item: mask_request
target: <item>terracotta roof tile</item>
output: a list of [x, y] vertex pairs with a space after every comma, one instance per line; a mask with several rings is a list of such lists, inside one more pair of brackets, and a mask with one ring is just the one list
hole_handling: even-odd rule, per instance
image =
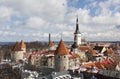
[[63, 40], [62, 39], [59, 43], [59, 44], [56, 50], [55, 54], [62, 55], [69, 55], [68, 49], [66, 47]]
[[104, 60], [100, 62], [101, 61], [97, 62], [90, 62], [92, 63], [89, 62], [82, 65], [84, 67], [89, 67], [93, 66], [98, 68], [99, 69], [112, 68], [114, 65], [114, 60], [112, 59], [106, 59]]
[[20, 45], [21, 48], [26, 48], [26, 46], [23, 40], [21, 40]]
[[87, 51], [91, 49], [91, 47], [89, 46], [81, 46], [78, 48], [82, 51]]
[[12, 49], [12, 51], [22, 51], [21, 47], [22, 48], [26, 48], [26, 46], [23, 40], [19, 43], [20, 42], [16, 42]]
[[49, 41], [51, 42], [47, 45], [51, 47], [55, 45], [55, 43], [51, 41]]
[[106, 59], [101, 62], [106, 68], [112, 68], [110, 67], [114, 66], [114, 61], [111, 59]]
[[20, 42], [16, 42], [16, 43], [13, 47], [12, 51], [21, 51], [21, 49], [19, 43]]
[[105, 67], [104, 66], [101, 62], [97, 62], [96, 61], [95, 66], [100, 69], [104, 69]]
[[113, 54], [115, 52], [111, 49], [108, 49], [107, 52], [109, 54]]
[[73, 59], [81, 57], [77, 54], [75, 53], [70, 53], [72, 52], [69, 53], [70, 55], [69, 59]]
[[94, 67], [95, 65], [95, 63], [93, 62], [89, 62], [82, 65], [84, 67]]
[[92, 50], [90, 51], [93, 56], [96, 56], [97, 55], [97, 51], [96, 50]]

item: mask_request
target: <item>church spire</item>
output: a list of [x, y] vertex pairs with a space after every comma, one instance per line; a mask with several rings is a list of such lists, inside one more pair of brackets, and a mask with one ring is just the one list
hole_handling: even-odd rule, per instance
[[72, 48], [77, 48], [80, 44], [81, 46], [81, 34], [79, 30], [78, 17], [77, 15], [76, 24], [76, 29], [74, 33], [74, 42], [72, 46]]
[[77, 15], [76, 25], [76, 29], [74, 34], [80, 34], [78, 21], [78, 17]]
[[49, 44], [51, 41], [51, 34], [49, 32]]

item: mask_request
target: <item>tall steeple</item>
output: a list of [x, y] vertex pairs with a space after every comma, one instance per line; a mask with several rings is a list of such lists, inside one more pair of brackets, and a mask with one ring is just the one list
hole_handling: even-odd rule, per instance
[[51, 41], [51, 34], [49, 32], [49, 44]]
[[49, 32], [49, 37], [48, 42], [49, 40], [48, 44], [49, 50], [55, 50], [56, 48], [54, 41], [51, 41], [51, 34]]
[[74, 34], [80, 34], [78, 21], [78, 17], [77, 15], [76, 24], [76, 29]]
[[81, 43], [81, 34], [79, 30], [78, 17], [77, 15], [76, 24], [76, 29], [74, 33], [74, 44], [72, 46], [73, 48], [77, 48]]

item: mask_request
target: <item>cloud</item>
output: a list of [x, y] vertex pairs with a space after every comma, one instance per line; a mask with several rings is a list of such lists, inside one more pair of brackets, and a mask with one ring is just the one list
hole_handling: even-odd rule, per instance
[[[66, 11], [67, 5], [66, 7], [67, 3], [66, 0], [58, 0], [60, 1], [56, 0], [58, 1], [54, 0], [50, 0], [52, 1], [47, 0], [43, 1], [45, 0], [18, 0], [20, 1], [12, 0], [4, 0], [6, 1], [2, 1], [1, 4], [5, 4], [4, 5], [12, 8], [16, 11], [20, 13], [19, 14], [22, 16], [29, 16], [27, 17], [31, 16], [29, 17], [34, 16], [38, 16], [49, 21], [58, 22], [58, 21], [62, 21], [65, 13]], [[15, 5], [16, 4], [18, 5]]]
[[12, 9], [5, 6], [0, 6], [0, 23], [4, 23], [10, 21], [11, 17], [15, 14]]
[[[0, 29], [0, 33], [1, 37], [4, 37], [3, 40], [9, 41], [9, 36], [13, 37], [14, 41], [20, 40], [22, 39], [27, 41], [38, 40], [47, 40], [48, 36], [48, 33], [52, 33], [53, 40], [57, 40], [61, 39], [61, 35], [60, 35], [62, 32], [64, 40], [73, 40], [73, 34], [75, 30], [76, 22], [76, 15], [78, 15], [79, 20], [79, 24], [80, 32], [82, 33], [82, 37], [86, 37], [88, 41], [89, 40], [119, 40], [120, 38], [120, 37], [118, 37], [120, 34], [116, 28], [119, 28], [120, 22], [120, 0], [106, 0], [100, 1], [92, 0], [88, 1], [86, 0], [81, 2], [80, 4], [79, 0], [32, 0], [1, 0], [0, 3], [0, 24], [1, 28]], [[115, 34], [114, 36], [111, 34]]]
[[34, 28], [38, 29], [43, 28], [48, 26], [47, 22], [46, 22], [42, 19], [38, 17], [30, 17], [30, 19], [29, 17], [25, 23], [26, 28], [27, 27]]

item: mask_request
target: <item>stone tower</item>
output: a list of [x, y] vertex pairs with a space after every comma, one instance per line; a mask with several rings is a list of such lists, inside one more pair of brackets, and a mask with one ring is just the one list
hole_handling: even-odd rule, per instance
[[11, 56], [12, 61], [19, 62], [19, 60], [23, 60], [24, 54], [25, 52], [26, 54], [26, 46], [23, 40], [19, 43], [20, 42], [16, 42], [16, 43], [13, 47], [12, 49]]
[[65, 45], [63, 40], [60, 41], [55, 53], [55, 71], [57, 72], [67, 70], [69, 69], [69, 54], [68, 50]]
[[20, 45], [21, 50], [24, 52], [26, 52], [26, 45], [23, 40], [21, 40]]

